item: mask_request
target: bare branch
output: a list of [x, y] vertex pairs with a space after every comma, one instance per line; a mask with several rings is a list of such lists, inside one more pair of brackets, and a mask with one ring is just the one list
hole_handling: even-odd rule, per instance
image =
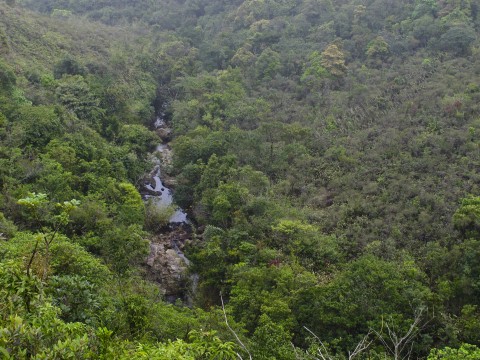
[[[226, 325], [235, 337], [240, 346], [246, 351], [249, 356], [249, 359], [252, 360], [252, 357], [246, 346], [245, 346], [236, 333], [230, 326], [228, 322], [228, 321], [224, 305], [223, 297], [221, 293], [220, 294], [221, 301], [222, 305], [222, 308], [225, 320]], [[241, 359], [242, 359], [240, 355], [237, 352], [237, 356]]]
[[29, 278], [30, 276], [30, 270], [35, 256], [37, 252], [39, 242], [39, 238], [37, 237], [36, 243], [31, 255], [31, 256], [27, 265], [26, 273]]
[[323, 349], [323, 350], [325, 353], [325, 355], [323, 354], [321, 349], [318, 349], [319, 356], [320, 356], [322, 360], [332, 360], [332, 358], [328, 353], [328, 351], [323, 343], [318, 336], [305, 326], [302, 327], [309, 332], [309, 333], [315, 337], [315, 338], [319, 343]]
[[382, 320], [380, 332], [376, 331], [377, 330], [372, 329], [373, 331], [384, 346], [389, 352], [393, 353], [393, 349], [391, 349], [389, 344], [386, 342], [384, 338], [381, 334], [383, 332], [383, 328], [385, 323], [384, 322], [383, 317], [382, 315]]
[[295, 354], [295, 359], [299, 360], [300, 359], [301, 359], [298, 354], [297, 349], [293, 343], [291, 343], [291, 345]]
[[413, 345], [416, 343], [413, 341], [412, 341], [409, 351], [407, 353], [402, 359], [403, 360], [409, 359], [413, 349]]
[[[424, 322], [423, 326], [419, 326], [422, 321], [422, 315], [424, 310], [425, 309], [421, 308], [417, 311], [416, 311], [414, 319], [406, 333], [401, 338], [397, 333], [394, 324], [389, 324], [385, 321], [385, 326], [387, 330], [388, 338], [387, 340], [381, 333], [374, 330], [373, 331], [378, 337], [388, 352], [392, 354], [395, 360], [402, 360], [409, 359], [412, 352], [413, 346], [413, 339], [415, 338], [428, 322]], [[407, 346], [411, 347], [410, 348], [405, 356], [402, 357], [402, 353], [403, 353]], [[384, 323], [382, 318], [382, 320], [382, 330]]]
[[369, 339], [370, 335], [372, 334], [372, 330], [368, 330], [370, 331], [364, 336], [362, 340], [360, 340], [353, 351], [353, 352], [348, 351], [348, 359], [351, 360], [353, 359], [364, 351], [373, 343], [374, 339], [370, 340]]

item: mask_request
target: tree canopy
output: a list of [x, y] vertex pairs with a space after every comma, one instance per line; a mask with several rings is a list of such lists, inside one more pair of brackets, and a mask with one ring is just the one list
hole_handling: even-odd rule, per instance
[[[133, 1], [119, 0], [19, 0], [0, 3], [0, 305], [0, 354], [7, 359], [99, 358], [104, 359], [346, 359], [355, 354], [360, 359], [478, 359], [479, 338], [480, 154], [479, 1], [392, 0], [280, 0], [186, 0]], [[156, 164], [152, 158], [162, 140], [168, 150], [160, 171], [174, 186], [173, 200], [188, 213], [193, 234], [184, 249], [196, 288], [189, 302], [167, 303], [144, 269], [152, 238], [168, 230], [166, 215], [145, 202], [145, 180]], [[169, 131], [154, 129], [155, 118], [160, 117]]]

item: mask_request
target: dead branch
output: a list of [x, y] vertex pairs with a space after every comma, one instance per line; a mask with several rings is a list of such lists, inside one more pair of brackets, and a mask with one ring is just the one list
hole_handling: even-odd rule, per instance
[[370, 329], [369, 331], [357, 344], [353, 352], [348, 351], [348, 359], [350, 360], [354, 359], [357, 355], [359, 355], [364, 351], [373, 343], [374, 339], [369, 339], [372, 333], [373, 333]]
[[[410, 358], [414, 342], [413, 340], [425, 326], [428, 323], [426, 322], [421, 326], [423, 310], [425, 309], [421, 308], [415, 313], [414, 319], [406, 333], [402, 336], [398, 335], [393, 323], [390, 325], [389, 323], [382, 320], [382, 327], [380, 331], [372, 330], [378, 337], [388, 352], [392, 354], [395, 360], [405, 360]], [[382, 334], [384, 325], [386, 327], [388, 339]], [[402, 354], [407, 347], [411, 347], [403, 358]]]
[[[352, 360], [363, 352], [368, 349], [368, 347], [372, 344], [375, 339], [369, 339], [373, 332], [374, 331], [370, 330], [358, 343], [352, 352], [348, 351], [348, 360]], [[329, 354], [327, 349], [323, 342], [322, 342], [318, 336], [305, 326], [302, 327], [309, 332], [319, 343], [321, 345], [321, 349], [318, 349], [318, 355], [321, 357], [315, 359], [319, 360], [334, 360], [334, 358]]]
[[[235, 337], [239, 345], [246, 351], [249, 356], [249, 359], [252, 360], [252, 357], [246, 346], [245, 346], [236, 333], [230, 326], [228, 322], [228, 321], [224, 305], [223, 297], [221, 293], [220, 294], [221, 301], [222, 305], [222, 308], [226, 325]], [[237, 357], [238, 356], [240, 360], [243, 360], [241, 356], [237, 353]]]
[[329, 355], [328, 351], [323, 343], [318, 336], [305, 326], [302, 327], [310, 333], [310, 334], [314, 336], [314, 337], [319, 343], [323, 349], [323, 350], [325, 353], [325, 355], [322, 351], [322, 349], [318, 349], [318, 354], [322, 360], [333, 360], [331, 356]]

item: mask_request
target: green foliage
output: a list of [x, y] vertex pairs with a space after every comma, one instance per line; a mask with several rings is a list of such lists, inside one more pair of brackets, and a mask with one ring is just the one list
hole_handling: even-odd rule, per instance
[[472, 344], [478, 343], [477, 336], [479, 329], [480, 331], [479, 313], [477, 305], [465, 305], [461, 311], [461, 315], [458, 320], [459, 320], [460, 336], [462, 340]]
[[436, 1], [432, 0], [421, 0], [416, 2], [416, 5], [414, 11], [412, 15], [414, 18], [418, 18], [424, 15], [428, 15], [435, 16], [438, 10], [438, 5]]
[[423, 45], [432, 44], [430, 43], [435, 43], [435, 39], [438, 39], [442, 32], [442, 27], [439, 23], [433, 16], [429, 15], [425, 15], [415, 20], [412, 24], [413, 28], [413, 34], [416, 39], [420, 40]]
[[0, 238], [7, 239], [13, 236], [17, 230], [17, 228], [14, 223], [6, 218], [3, 213], [0, 213]]
[[[55, 79], [59, 79], [66, 75], [84, 75], [85, 72], [81, 65], [74, 59], [69, 56], [67, 56], [59, 62], [54, 66], [53, 72]], [[55, 8], [53, 16], [56, 16], [55, 11], [59, 12], [59, 10]]]
[[16, 258], [17, 261], [12, 260], [2, 261], [0, 264], [0, 275], [1, 289], [0, 294], [4, 307], [2, 307], [2, 323], [11, 315], [16, 312], [31, 312], [31, 303], [38, 300], [41, 292], [41, 287], [39, 279], [35, 277], [30, 277], [25, 275], [22, 268]]
[[302, 289], [307, 289], [315, 283], [314, 276], [297, 268], [287, 265], [281, 265], [281, 259], [276, 259], [280, 261], [279, 266], [277, 265], [279, 261], [271, 261], [272, 265], [266, 266], [249, 268], [246, 264], [239, 264], [235, 269], [234, 279], [235, 284], [231, 292], [230, 305], [237, 320], [245, 324], [246, 328], [253, 333], [258, 326], [262, 314], [267, 315], [270, 320], [281, 326], [286, 330], [292, 330], [297, 324], [293, 294], [301, 292]]
[[383, 37], [379, 36], [378, 37], [371, 41], [367, 46], [366, 54], [368, 58], [372, 61], [385, 61], [390, 53], [390, 49], [388, 44]]
[[160, 142], [157, 136], [143, 126], [139, 125], [125, 125], [121, 127], [118, 135], [118, 139], [121, 145], [127, 147], [129, 151], [132, 151], [140, 155], [144, 154], [153, 149]]
[[257, 359], [283, 359], [285, 360], [295, 358], [295, 350], [291, 345], [291, 337], [282, 327], [271, 321], [267, 315], [263, 314], [260, 318], [258, 327], [252, 337], [253, 344], [252, 349], [252, 356]]
[[268, 48], [261, 53], [256, 62], [255, 65], [257, 77], [262, 80], [267, 80], [273, 78], [275, 74], [279, 72], [281, 68], [280, 55], [276, 52]]
[[10, 47], [9, 45], [7, 36], [4, 30], [2, 29], [0, 29], [0, 54], [6, 54], [10, 51]]
[[115, 217], [118, 224], [129, 225], [137, 224], [139, 225], [144, 223], [145, 209], [142, 199], [137, 189], [131, 183], [118, 183], [113, 187], [109, 187], [109, 193], [108, 197], [110, 201], [111, 205], [110, 211]]
[[51, 247], [52, 257], [51, 266], [54, 274], [61, 276], [79, 276], [91, 284], [99, 285], [103, 282], [107, 281], [110, 275], [109, 271], [100, 259], [92, 256], [80, 246], [72, 243], [63, 238], [59, 238], [55, 244]]
[[16, 83], [16, 79], [15, 75], [12, 70], [7, 64], [2, 61], [0, 63], [0, 80], [1, 88], [2, 92], [10, 93], [13, 89]]
[[233, 183], [229, 183], [225, 184], [220, 184], [217, 189], [209, 193], [202, 202], [211, 213], [211, 220], [214, 225], [228, 226], [233, 221], [235, 221], [241, 208], [245, 203], [248, 197], [248, 189]]
[[192, 343], [192, 354], [195, 359], [213, 359], [232, 360], [237, 358], [236, 352], [234, 350], [234, 344], [230, 342], [223, 343], [216, 335], [215, 332], [202, 332], [192, 331], [189, 335], [190, 340]]
[[458, 359], [473, 360], [480, 359], [480, 350], [477, 346], [467, 344], [463, 344], [460, 348], [456, 349], [451, 348], [447, 347], [443, 349], [432, 349], [428, 357], [428, 360], [438, 360], [442, 359], [447, 360], [454, 360]]
[[457, 55], [464, 55], [469, 53], [472, 44], [477, 38], [475, 31], [469, 26], [453, 26], [439, 38], [439, 48], [446, 51], [452, 52]]
[[327, 75], [327, 71], [322, 65], [322, 59], [321, 55], [318, 51], [314, 51], [309, 55], [308, 62], [305, 66], [305, 70], [302, 76], [301, 80], [307, 83], [313, 79], [321, 79]]
[[46, 293], [52, 297], [52, 303], [60, 308], [62, 312], [61, 318], [68, 322], [81, 322], [90, 323], [95, 316], [95, 313], [99, 311], [99, 304], [98, 295], [94, 285], [84, 277], [77, 275], [62, 275], [58, 276], [52, 276], [49, 283], [49, 288], [46, 289]]
[[127, 227], [114, 227], [109, 229], [103, 236], [100, 246], [102, 254], [105, 258], [113, 271], [119, 275], [123, 275], [131, 269], [135, 265], [140, 264], [148, 253], [148, 241], [144, 238], [145, 234], [138, 225], [131, 225]]
[[[428, 302], [431, 296], [430, 290], [424, 283], [424, 276], [421, 272], [411, 261], [407, 260], [402, 264], [398, 264], [384, 261], [371, 256], [365, 256], [351, 263], [329, 283], [307, 290], [305, 294], [299, 298], [297, 308], [306, 310], [306, 314], [300, 314], [300, 321], [315, 333], [322, 334], [325, 340], [341, 339], [345, 342], [352, 342], [351, 329], [355, 329], [355, 333], [368, 333], [368, 324], [379, 324], [383, 317], [390, 316], [400, 322], [396, 326], [402, 326], [401, 321], [411, 315], [411, 307], [417, 308], [422, 306]], [[314, 309], [308, 310], [309, 297], [315, 298]]]
[[322, 57], [321, 64], [329, 73], [333, 78], [344, 76], [347, 69], [345, 62], [345, 56], [343, 52], [339, 49], [337, 45], [333, 44], [329, 44], [322, 53], [321, 56]]
[[51, 140], [60, 134], [62, 123], [52, 106], [23, 106], [18, 108], [18, 109], [14, 116], [15, 122], [13, 132], [19, 133], [17, 146], [22, 146], [26, 147], [30, 146], [39, 147], [45, 146]]
[[462, 232], [464, 237], [469, 238], [478, 238], [480, 235], [480, 197], [471, 197], [463, 199], [461, 205], [453, 215], [453, 221], [455, 228]]
[[89, 126], [96, 130], [100, 130], [100, 123], [104, 114], [104, 110], [99, 107], [99, 102], [92, 93], [90, 88], [84, 79], [81, 75], [63, 77], [58, 83], [56, 90], [56, 95], [58, 102], [64, 106], [67, 110], [72, 112], [81, 120], [86, 121]]
[[[460, 343], [478, 344], [479, 254], [478, 203], [479, 124], [478, 7], [477, 1], [334, 1], [326, 0], [270, 1], [103, 1], [23, 0], [13, 7], [0, 4], [2, 23], [0, 27], [0, 235], [0, 295], [0, 352], [10, 358], [197, 359], [234, 358], [236, 350], [221, 313], [165, 305], [157, 288], [140, 279], [148, 250], [147, 231], [166, 232], [170, 209], [163, 212], [144, 204], [138, 191], [151, 167], [147, 155], [160, 140], [148, 129], [156, 111], [165, 120], [172, 137], [173, 161], [161, 170], [175, 179], [174, 198], [189, 214], [195, 229], [185, 252], [199, 280], [194, 305], [210, 309], [221, 303], [217, 293], [223, 291], [228, 319], [256, 359], [314, 358], [318, 353], [303, 325], [313, 330], [335, 358], [344, 358], [371, 328], [386, 336], [385, 323], [399, 335], [408, 331], [415, 309], [434, 309], [435, 317], [424, 311], [425, 326], [417, 326], [411, 357], [426, 358], [434, 343], [433, 358], [459, 358], [478, 349]], [[381, 340], [376, 339], [366, 357], [385, 358]], [[47, 17], [27, 10], [23, 6], [43, 12]]]

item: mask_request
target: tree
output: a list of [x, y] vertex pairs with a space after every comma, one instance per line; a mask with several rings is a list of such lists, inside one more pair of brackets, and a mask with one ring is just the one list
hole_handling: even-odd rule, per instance
[[371, 327], [380, 327], [383, 318], [389, 317], [396, 322], [389, 325], [408, 330], [408, 319], [410, 315], [412, 306], [419, 308], [428, 301], [431, 294], [429, 289], [424, 284], [424, 276], [415, 264], [408, 260], [401, 263], [388, 262], [370, 255], [366, 255], [348, 264], [344, 271], [340, 272], [328, 283], [309, 289], [305, 289], [303, 294], [298, 297], [295, 308], [300, 309], [296, 320], [316, 333], [321, 334], [323, 339], [328, 342], [337, 339], [345, 350], [353, 347], [359, 334], [366, 334]]
[[39, 249], [39, 244], [42, 239], [45, 249], [45, 265], [43, 270], [42, 279], [45, 280], [48, 276], [50, 264], [50, 249], [60, 230], [66, 226], [69, 222], [69, 215], [81, 202], [75, 199], [61, 203], [56, 203], [56, 207], [61, 210], [57, 215], [47, 214], [44, 219], [40, 212], [47, 204], [47, 195], [42, 193], [32, 193], [27, 197], [18, 200], [18, 204], [26, 207], [33, 217], [38, 223], [45, 223], [50, 225], [51, 229], [49, 233], [38, 234], [35, 245], [27, 265], [27, 275], [30, 276], [31, 265]]
[[301, 78], [302, 82], [307, 84], [311, 84], [313, 80], [319, 80], [328, 75], [327, 70], [323, 67], [322, 62], [322, 57], [318, 51], [315, 51], [310, 54], [308, 58], [308, 62], [304, 66], [304, 71]]
[[460, 348], [456, 349], [448, 347], [446, 347], [443, 349], [432, 349], [429, 354], [427, 360], [480, 360], [480, 350], [477, 346], [468, 344], [463, 344]]
[[336, 44], [329, 44], [324, 50], [321, 54], [321, 64], [329, 73], [333, 78], [341, 78], [346, 74], [347, 68], [345, 64], [345, 56], [343, 52], [339, 48]]
[[260, 55], [255, 63], [255, 67], [257, 78], [261, 80], [266, 80], [271, 79], [280, 71], [281, 67], [280, 55], [276, 52], [270, 48], [266, 48]]
[[206, 205], [208, 210], [210, 211], [212, 224], [219, 226], [227, 227], [234, 223], [238, 219], [242, 216], [242, 209], [250, 197], [248, 189], [236, 183], [230, 182], [225, 184], [221, 183], [216, 189], [212, 189], [212, 191], [206, 191], [201, 202]]
[[1, 90], [7, 93], [10, 93], [13, 89], [16, 84], [16, 79], [15, 75], [10, 66], [5, 63], [4, 61], [0, 61], [0, 90]]
[[421, 45], [425, 46], [429, 43], [435, 43], [436, 39], [441, 35], [442, 31], [441, 25], [439, 23], [433, 16], [429, 15], [425, 15], [413, 21], [413, 34], [416, 39], [420, 40]]
[[[79, 64], [77, 60], [70, 56], [66, 56], [59, 62], [55, 64], [53, 72], [55, 79], [59, 79], [66, 75], [85, 75], [85, 69]], [[55, 9], [52, 15], [56, 17], [63, 18], [67, 18], [72, 14], [65, 10]]]
[[433, 0], [418, 0], [412, 15], [415, 18], [419, 18], [423, 16], [436, 16], [438, 10], [438, 6], [437, 1]]
[[123, 145], [127, 147], [129, 151], [134, 151], [138, 156], [143, 157], [157, 145], [161, 141], [158, 137], [154, 132], [150, 131], [142, 125], [123, 125], [120, 129], [118, 136], [118, 141]]
[[382, 36], [377, 36], [374, 40], [370, 41], [367, 47], [366, 54], [371, 63], [377, 66], [381, 65], [381, 63], [387, 59], [390, 53], [390, 49], [389, 45]]
[[[395, 326], [387, 321], [383, 323], [382, 319], [382, 329], [379, 331], [375, 331], [375, 333], [385, 347], [386, 350], [392, 355], [394, 360], [401, 360], [410, 358], [412, 350], [414, 338], [419, 335], [420, 331], [425, 324], [422, 324], [423, 320], [422, 317], [423, 309], [419, 309], [416, 313], [413, 320], [407, 330], [403, 333], [399, 333]], [[386, 334], [383, 334], [383, 325], [386, 329]]]
[[114, 216], [117, 223], [123, 225], [143, 225], [145, 220], [145, 207], [140, 194], [136, 188], [131, 184], [126, 182], [116, 183], [108, 189], [109, 193], [108, 198], [111, 204], [110, 209], [112, 215]]
[[141, 263], [145, 258], [149, 251], [149, 244], [145, 237], [145, 232], [137, 225], [132, 225], [128, 226], [119, 226], [109, 229], [103, 236], [101, 240], [101, 252], [114, 272], [120, 276], [124, 276], [128, 275], [128, 272]]
[[[327, 347], [322, 341], [319, 337], [306, 327], [303, 328], [308, 331], [307, 332], [311, 334], [318, 343], [318, 344], [311, 345], [309, 350], [314, 353], [316, 352], [320, 358], [314, 357], [314, 360], [333, 360], [337, 359], [337, 356], [331, 356]], [[372, 331], [369, 331], [356, 345], [352, 351], [348, 351], [348, 360], [352, 360], [367, 350], [372, 344], [375, 339], [372, 339]]]
[[99, 100], [92, 92], [89, 86], [85, 80], [81, 75], [72, 75], [61, 78], [55, 91], [58, 102], [64, 106], [68, 110], [74, 113], [79, 119], [84, 121], [95, 130], [100, 131], [101, 129], [101, 124], [104, 114], [104, 110], [99, 107]]
[[14, 127], [15, 131], [18, 135], [17, 141], [19, 141], [22, 147], [32, 146], [40, 148], [46, 145], [53, 139], [61, 134], [62, 128], [62, 123], [53, 106], [35, 106], [23, 105], [25, 106], [18, 107], [13, 117], [15, 120]]
[[331, 79], [338, 82], [346, 75], [347, 67], [345, 64], [345, 55], [336, 44], [331, 44], [326, 47], [322, 53], [315, 51], [310, 54], [307, 62], [304, 66], [304, 71], [301, 77], [301, 81], [310, 86], [315, 86], [324, 85], [326, 79]]
[[276, 326], [281, 326], [283, 330], [282, 338], [286, 333], [295, 330], [301, 318], [297, 315], [307, 306], [296, 304], [296, 298], [313, 286], [316, 281], [315, 276], [295, 264], [283, 263], [279, 253], [265, 249], [264, 262], [261, 266], [251, 266], [246, 263], [241, 263], [235, 266], [230, 301], [228, 305], [232, 310], [236, 320], [245, 324], [246, 328], [252, 334], [258, 329], [262, 315], [266, 315], [265, 322], [274, 322]]
[[456, 211], [453, 216], [453, 223], [456, 229], [460, 231], [464, 238], [480, 238], [480, 197], [476, 197], [472, 196], [472, 197], [462, 199], [460, 207]]
[[475, 30], [471, 26], [465, 25], [457, 25], [452, 27], [445, 33], [441, 36], [438, 42], [438, 47], [442, 50], [454, 53], [454, 54], [459, 56], [468, 54], [470, 50], [471, 45], [477, 38]]
[[273, 359], [286, 360], [295, 359], [295, 350], [291, 344], [291, 334], [284, 330], [284, 328], [271, 320], [266, 314], [261, 314], [258, 325], [252, 337], [253, 346], [252, 344], [252, 359], [267, 360]]
[[251, 51], [251, 46], [250, 44], [246, 44], [246, 45], [238, 49], [235, 54], [230, 61], [231, 64], [238, 67], [242, 68], [245, 74], [249, 68], [250, 67], [254, 64], [256, 59], [254, 54]]

